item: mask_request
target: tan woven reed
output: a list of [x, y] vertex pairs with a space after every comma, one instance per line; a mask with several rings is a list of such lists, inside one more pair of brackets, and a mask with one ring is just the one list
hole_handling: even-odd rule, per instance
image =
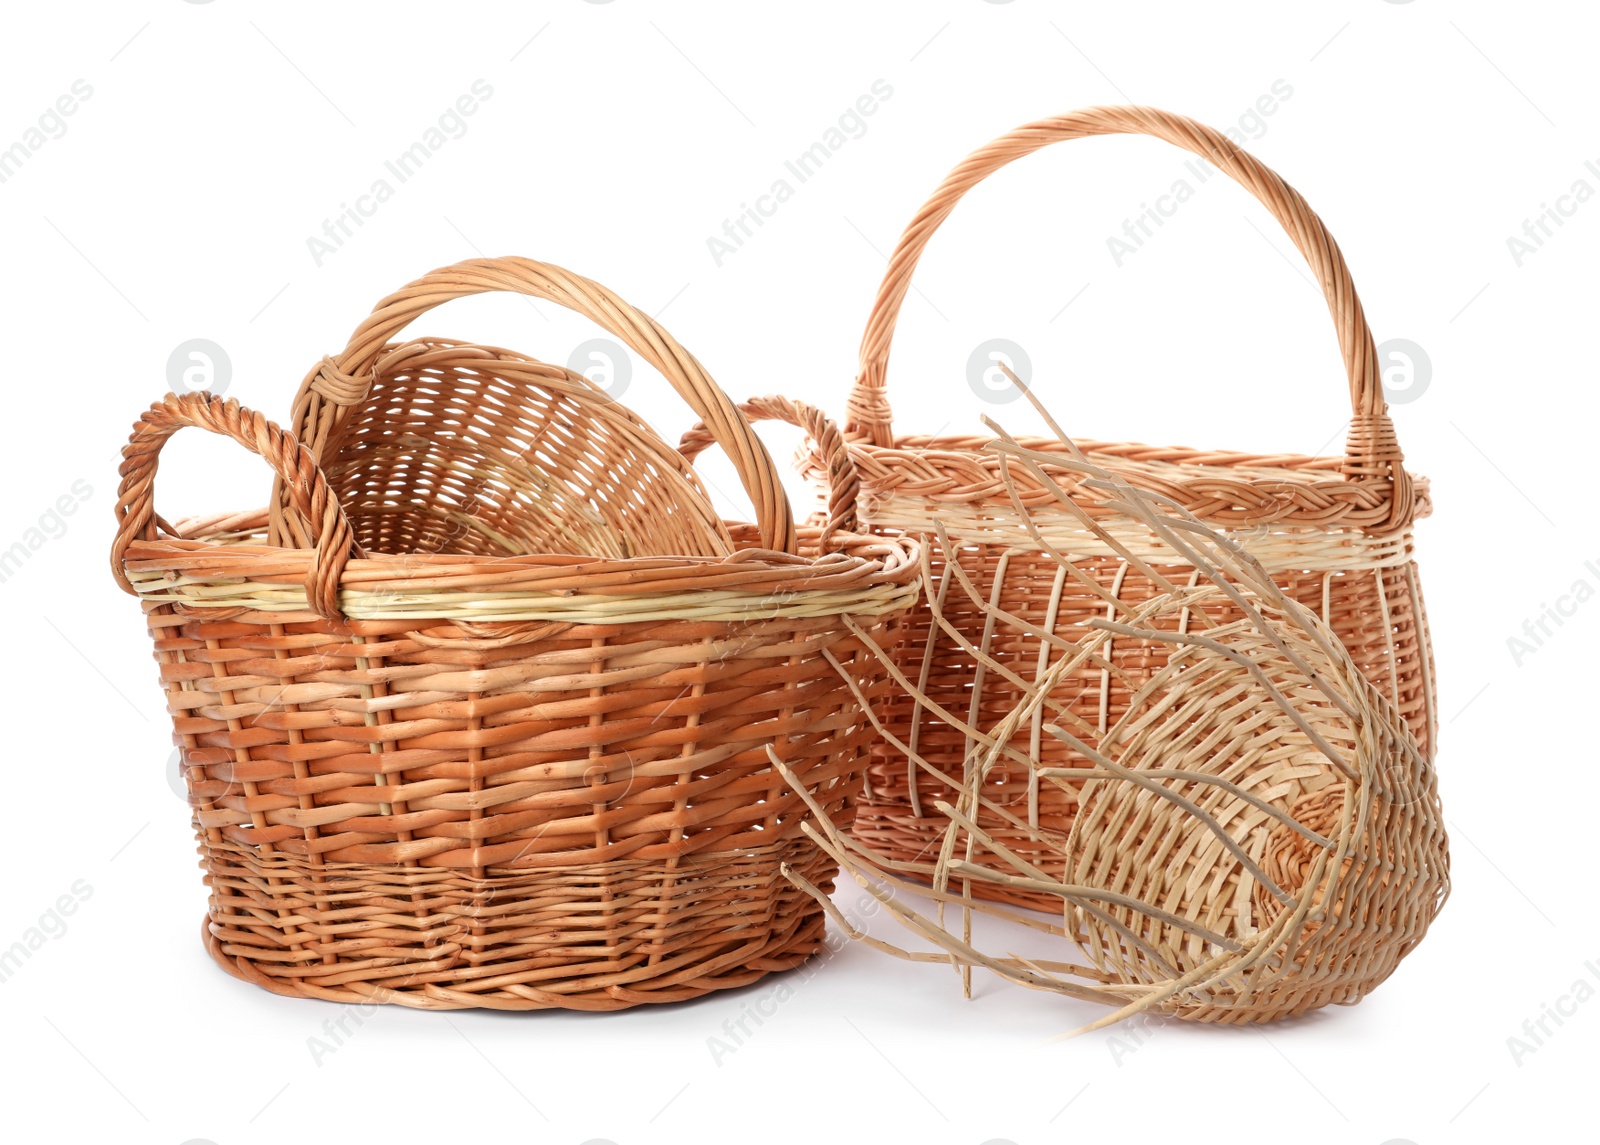
[[[828, 501], [808, 524], [818, 530], [816, 544], [826, 549], [836, 531], [854, 532], [856, 528], [856, 503], [859, 497], [860, 485], [843, 436], [836, 424], [819, 409], [799, 400], [770, 395], [749, 400], [739, 406], [740, 413], [752, 424], [767, 420], [776, 420], [804, 429], [808, 439], [796, 458], [797, 468], [808, 469], [821, 478]], [[717, 440], [702, 422], [684, 435], [679, 446], [680, 455], [691, 461]]]
[[[872, 847], [905, 860], [925, 859], [944, 829], [931, 804], [961, 788], [970, 742], [913, 697], [913, 692], [963, 716], [974, 727], [994, 727], [1043, 676], [1048, 655], [1038, 633], [1057, 632], [1072, 638], [1105, 609], [1097, 594], [1065, 572], [1031, 535], [1037, 529], [1098, 584], [1128, 601], [1150, 596], [1154, 586], [1068, 512], [1062, 495], [1100, 520], [1117, 518], [1071, 466], [1041, 463], [1038, 473], [1017, 473], [1015, 504], [1000, 480], [1000, 463], [981, 436], [893, 436], [885, 390], [890, 340], [922, 249], [967, 190], [993, 171], [1052, 142], [1113, 133], [1149, 134], [1202, 156], [1249, 189], [1283, 225], [1323, 285], [1343, 350], [1353, 410], [1345, 456], [1324, 458], [1087, 442], [1084, 453], [1136, 486], [1165, 496], [1249, 546], [1292, 598], [1315, 610], [1335, 631], [1362, 672], [1382, 689], [1430, 755], [1437, 733], [1431, 648], [1412, 548], [1412, 522], [1430, 510], [1426, 482], [1407, 473], [1386, 409], [1373, 340], [1343, 256], [1314, 211], [1280, 177], [1214, 130], [1183, 117], [1148, 108], [1110, 107], [1077, 112], [1021, 127], [976, 151], [952, 172], [908, 227], [895, 250], [866, 329], [846, 429], [861, 487], [861, 526], [890, 536], [944, 529], [956, 545], [958, 569], [934, 554], [932, 594], [950, 630], [935, 627], [929, 607], [917, 609], [897, 666], [913, 686], [886, 716], [887, 725], [934, 767], [921, 772], [890, 751], [875, 760], [854, 831]], [[1016, 809], [1021, 824], [992, 819], [983, 824], [997, 840], [1058, 877], [1077, 798], [1071, 786], [1040, 789], [1027, 770], [1013, 767], [992, 775], [997, 803]], [[1088, 668], [1061, 681], [1059, 699], [1103, 731], [1124, 714], [1131, 698], [1111, 674]], [[1072, 766], [1078, 756], [1035, 723], [1018, 729], [1019, 748], [1053, 766]], [[997, 633], [985, 608], [991, 603], [1029, 622], [1028, 630]], [[1163, 653], [1157, 648], [1112, 648], [1111, 657], [1130, 667]], [[978, 892], [1048, 907], [1047, 899], [982, 883]], [[1063, 451], [1059, 440], [1027, 439], [1024, 445], [1047, 454]], [[972, 649], [979, 649], [1005, 670], [986, 670]]]
[[351, 521], [359, 545], [367, 552], [504, 554], [567, 553], [597, 556], [728, 555], [733, 545], [703, 486], [685, 459], [625, 407], [573, 372], [500, 349], [431, 339], [389, 346], [373, 368], [373, 380], [358, 404], [349, 407], [322, 457], [324, 473]]
[[[504, 291], [545, 299], [590, 318], [659, 371], [716, 434], [753, 501], [764, 546], [775, 551], [794, 552], [796, 536], [787, 499], [766, 448], [701, 364], [656, 322], [604, 286], [555, 266], [520, 257], [469, 260], [430, 272], [380, 301], [337, 357], [324, 358], [305, 378], [295, 402], [290, 428], [318, 461], [328, 461], [332, 447], [356, 408], [367, 401], [379, 362], [393, 352], [392, 338], [416, 318], [449, 300], [481, 293]], [[305, 546], [308, 538], [298, 534], [296, 521], [282, 512], [288, 494], [280, 483], [274, 490], [271, 540]]]
[[[856, 633], [894, 646], [905, 609], [920, 593], [917, 546], [832, 528], [826, 548], [803, 550], [784, 501], [735, 539], [727, 556], [466, 552], [488, 536], [564, 546], [574, 538], [512, 527], [523, 507], [443, 537], [438, 510], [482, 505], [482, 491], [450, 485], [452, 460], [497, 468], [492, 484], [559, 455], [522, 450], [524, 421], [512, 419], [471, 450], [424, 425], [439, 484], [422, 490], [370, 475], [399, 472], [398, 453], [384, 455], [376, 405], [355, 385], [337, 395], [346, 417], [323, 441], [359, 511], [353, 522], [310, 448], [257, 414], [206, 395], [169, 396], [141, 417], [124, 452], [112, 572], [142, 599], [183, 761], [211, 898], [205, 934], [210, 953], [232, 973], [283, 995], [428, 1007], [612, 1009], [747, 984], [821, 949], [820, 908], [779, 876], [780, 863], [796, 864], [825, 886], [835, 867], [797, 832], [805, 807], [769, 762], [771, 748], [822, 794], [819, 805], [848, 820], [871, 733], [855, 695], [879, 696], [887, 674]], [[167, 527], [151, 504], [159, 450], [185, 425], [230, 436], [270, 462], [284, 500], [275, 515], [290, 544], [271, 544], [267, 509]], [[404, 363], [377, 353], [359, 375], [415, 412], [441, 391], [432, 362], [459, 383], [467, 366], [486, 372], [480, 395], [531, 385], [572, 399], [596, 421], [596, 441], [621, 444], [631, 423], [565, 385], [584, 384], [498, 351], [414, 342]], [[691, 393], [727, 451], [757, 465], [750, 426], [702, 373]], [[690, 477], [651, 445], [617, 467], [647, 464], [663, 488]], [[780, 479], [771, 471], [745, 475], [755, 505]], [[659, 348], [671, 339], [631, 309], [640, 340]], [[702, 507], [684, 503], [676, 528], [702, 520]], [[584, 544], [617, 521], [584, 521]], [[553, 268], [540, 268], [549, 281], [582, 282]], [[404, 542], [441, 551], [381, 551]], [[565, 412], [547, 425], [579, 428]]]
[[[1008, 488], [1020, 496], [1020, 478], [1063, 466], [1099, 495], [1099, 512], [1077, 514], [1087, 533], [1123, 553], [1156, 589], [1128, 597], [1100, 584], [1096, 564], [1054, 552], [1063, 570], [1102, 601], [1102, 615], [1073, 634], [1048, 638], [1048, 666], [1014, 711], [996, 725], [977, 729], [927, 696], [928, 707], [975, 746], [963, 785], [928, 809], [940, 826], [933, 855], [908, 863], [850, 836], [817, 805], [817, 825], [804, 828], [912, 933], [945, 953], [912, 953], [851, 928], [801, 870], [787, 872], [858, 938], [904, 959], [954, 962], [968, 981], [975, 965], [1014, 983], [1111, 1005], [1115, 1011], [1078, 1032], [1147, 1011], [1207, 1022], [1260, 1023], [1362, 998], [1385, 979], [1422, 938], [1449, 891], [1448, 851], [1433, 769], [1391, 702], [1367, 680], [1328, 626], [1275, 585], [1269, 571], [1229, 538], [1077, 454], [1033, 450], [1006, 437], [992, 449]], [[1079, 804], [1057, 866], [1032, 862], [981, 825], [1016, 815], [994, 773], [1024, 767], [1042, 789], [1074, 790]], [[973, 910], [1075, 942], [1086, 963], [981, 951], [972, 941]], [[1106, 728], [1059, 698], [1061, 683], [1087, 668], [1115, 676], [1130, 700]], [[1018, 731], [1042, 716], [1047, 736], [1074, 749], [1074, 764], [1059, 767], [1017, 750]], [[1028, 632], [1031, 622], [960, 585], [1005, 633]], [[1057, 919], [1049, 923], [984, 899], [1046, 901]], [[889, 744], [913, 766], [936, 769], [886, 728]], [[928, 893], [940, 904], [933, 918], [908, 903]], [[1158, 563], [1122, 545], [1135, 532]], [[1000, 658], [976, 653], [991, 673], [1007, 671]], [[1137, 662], [1118, 649], [1145, 650]]]

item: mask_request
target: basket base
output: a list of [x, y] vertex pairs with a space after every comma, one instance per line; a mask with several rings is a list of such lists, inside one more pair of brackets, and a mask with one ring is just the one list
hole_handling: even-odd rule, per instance
[[813, 900], [783, 879], [778, 864], [786, 862], [812, 882], [829, 889], [837, 867], [804, 838], [752, 853], [696, 855], [693, 867], [671, 868], [656, 862], [495, 873], [476, 880], [446, 871], [406, 868], [309, 867], [287, 856], [225, 845], [206, 850], [214, 896], [201, 935], [210, 956], [233, 976], [281, 996], [351, 1004], [391, 1004], [431, 1010], [479, 1008], [514, 1011], [558, 1008], [606, 1012], [642, 1004], [682, 1002], [718, 990], [747, 986], [774, 972], [792, 969], [823, 949], [825, 917]]

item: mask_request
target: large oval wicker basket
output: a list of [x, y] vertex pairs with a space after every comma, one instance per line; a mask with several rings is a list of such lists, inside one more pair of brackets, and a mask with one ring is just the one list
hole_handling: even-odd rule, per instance
[[[886, 673], [859, 633], [893, 648], [906, 607], [920, 594], [916, 545], [834, 529], [795, 530], [774, 467], [748, 424], [697, 363], [650, 319], [597, 284], [529, 260], [483, 261], [434, 273], [381, 304], [341, 357], [314, 369], [297, 407], [316, 448], [240, 406], [203, 394], [169, 396], [141, 417], [125, 449], [112, 566], [119, 583], [142, 599], [178, 744], [210, 893], [204, 940], [225, 969], [278, 994], [431, 1008], [604, 1009], [680, 999], [751, 982], [820, 950], [823, 918], [779, 873], [784, 863], [826, 882], [833, 864], [798, 832], [805, 805], [770, 764], [769, 747], [847, 818], [860, 785], [870, 731], [856, 696], [880, 697]], [[684, 464], [643, 437], [620, 456], [603, 451], [635, 431], [572, 385], [583, 382], [516, 365], [527, 359], [429, 340], [398, 361], [390, 337], [426, 304], [481, 289], [515, 289], [573, 306], [594, 317], [666, 375], [729, 452], [758, 509], [758, 523], [735, 538], [719, 523], [699, 531], [712, 553], [621, 555], [562, 551], [604, 535], [605, 520], [560, 537], [539, 531], [539, 506], [517, 502], [505, 480], [530, 465], [556, 476], [640, 473], [638, 447], [651, 459], [652, 481]], [[271, 464], [282, 499], [268, 510], [170, 527], [151, 502], [159, 452], [169, 437], [188, 425], [236, 439]], [[374, 429], [370, 387], [387, 387], [389, 409], [425, 410], [439, 398], [444, 372], [494, 376], [483, 385], [529, 420], [581, 431], [575, 410], [598, 420], [586, 451], [582, 440], [564, 440], [560, 475], [547, 472], [553, 456], [517, 450], [505, 422], [486, 437], [464, 442], [455, 429], [424, 419], [395, 430], [406, 443]], [[639, 503], [649, 512], [706, 517], [686, 470], [669, 484], [686, 500], [665, 504], [658, 488]], [[639, 512], [611, 517], [615, 544], [674, 543], [646, 529]], [[565, 512], [605, 516], [603, 495], [569, 485]], [[344, 479], [330, 483], [318, 451]]]
[[[1081, 442], [1085, 455], [1138, 487], [1171, 499], [1243, 544], [1273, 573], [1280, 586], [1331, 624], [1366, 677], [1387, 695], [1429, 755], [1437, 734], [1431, 650], [1413, 553], [1412, 522], [1429, 511], [1426, 483], [1406, 472], [1384, 400], [1375, 345], [1343, 255], [1315, 213], [1280, 177], [1218, 132], [1181, 116], [1146, 108], [1116, 107], [1082, 111], [1022, 126], [973, 153], [948, 176], [904, 233], [890, 261], [863, 338], [860, 367], [845, 428], [862, 487], [859, 508], [862, 526], [886, 535], [933, 534], [942, 528], [958, 559], [931, 545], [929, 594], [939, 607], [919, 606], [896, 660], [908, 683], [880, 713], [889, 738], [879, 746], [853, 832], [884, 856], [930, 870], [947, 822], [932, 806], [960, 788], [974, 755], [968, 736], [935, 715], [921, 696], [983, 730], [999, 724], [1047, 669], [1043, 633], [1081, 639], [1086, 621], [1105, 614], [1106, 593], [1128, 602], [1154, 590], [1116, 547], [1096, 538], [1062, 499], [1103, 520], [1105, 497], [1063, 467], [1047, 483], [1013, 474], [1027, 516], [1019, 514], [985, 437], [894, 436], [885, 388], [891, 337], [914, 270], [927, 242], [967, 191], [995, 170], [1052, 142], [1116, 133], [1148, 134], [1202, 156], [1250, 190], [1284, 227], [1323, 285], [1347, 368], [1352, 413], [1345, 456], [1317, 457]], [[982, 825], [996, 841], [1059, 881], [1078, 794], [1070, 784], [1040, 784], [1036, 768], [999, 768], [989, 775]], [[1060, 684], [1052, 697], [1102, 733], [1124, 714], [1139, 682], [1163, 668], [1162, 655], [1130, 641], [1112, 652], [1118, 673], [1087, 666]], [[1019, 730], [1013, 744], [1048, 768], [1079, 766], [1072, 750], [1046, 734], [1038, 718]], [[1099, 587], [1077, 582], [1041, 548], [1041, 538], [1092, 575]], [[978, 883], [974, 892], [1045, 909], [1059, 903]], [[1024, 446], [1049, 453], [1064, 448], [1056, 439], [1024, 439]], [[1162, 567], [1162, 575], [1180, 580], [1194, 570]]]

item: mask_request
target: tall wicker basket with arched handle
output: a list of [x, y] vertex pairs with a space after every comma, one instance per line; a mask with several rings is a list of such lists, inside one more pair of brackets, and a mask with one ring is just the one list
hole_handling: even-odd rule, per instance
[[[929, 592], [939, 608], [919, 607], [897, 655], [898, 668], [923, 696], [980, 729], [998, 724], [1047, 668], [1042, 632], [1081, 638], [1085, 622], [1105, 612], [1105, 594], [1070, 578], [1040, 547], [1041, 537], [1124, 602], [1150, 590], [1122, 555], [1087, 531], [1060, 498], [1102, 518], [1104, 496], [1062, 468], [1047, 486], [1014, 472], [1028, 519], [1020, 518], [984, 437], [894, 436], [885, 393], [891, 338], [915, 268], [929, 239], [967, 191], [997, 169], [1053, 142], [1117, 133], [1148, 134], [1204, 157], [1252, 192], [1287, 231], [1321, 283], [1335, 324], [1349, 381], [1352, 413], [1345, 456], [1327, 458], [1082, 442], [1086, 455], [1140, 487], [1173, 499], [1205, 521], [1223, 527], [1266, 565], [1289, 595], [1316, 610], [1339, 635], [1365, 676], [1390, 698], [1428, 754], [1437, 735], [1431, 648], [1413, 554], [1412, 524], [1428, 512], [1427, 485], [1406, 471], [1384, 400], [1374, 342], [1344, 258], [1318, 216], [1283, 179], [1218, 132], [1182, 116], [1138, 106], [1087, 109], [1023, 126], [980, 148], [955, 168], [909, 225], [894, 252], [868, 322], [845, 428], [861, 485], [859, 516], [864, 528], [891, 535], [946, 533], [955, 562], [934, 545]], [[879, 852], [902, 863], [931, 865], [947, 823], [933, 805], [960, 787], [973, 755], [966, 737], [903, 688], [881, 714], [889, 738], [880, 743], [853, 831]], [[1034, 767], [990, 774], [982, 826], [1014, 854], [1061, 879], [1077, 793], [1069, 784], [1040, 784]], [[1103, 733], [1125, 711], [1136, 682], [1161, 668], [1159, 651], [1133, 645], [1112, 650], [1118, 672], [1087, 667], [1059, 685], [1053, 698]], [[1014, 745], [1050, 766], [1076, 766], [1069, 748], [1046, 734], [1038, 717], [1018, 732]], [[1028, 905], [1051, 906], [1050, 900], [976, 883], [973, 891]], [[1063, 448], [1055, 439], [1023, 442], [1046, 452]], [[1165, 567], [1164, 576], [1182, 578], [1186, 570]]]
[[[894, 647], [905, 610], [920, 594], [917, 544], [851, 533], [842, 519], [803, 546], [768, 454], [745, 419], [694, 359], [651, 320], [599, 285], [532, 260], [500, 258], [436, 271], [383, 301], [341, 356], [314, 369], [295, 407], [303, 440], [240, 406], [205, 394], [170, 395], [142, 415], [125, 449], [111, 568], [123, 588], [141, 597], [181, 755], [210, 896], [204, 935], [210, 954], [232, 973], [282, 995], [430, 1008], [603, 1009], [690, 998], [796, 965], [822, 945], [821, 909], [780, 875], [784, 864], [827, 882], [835, 866], [798, 832], [805, 805], [771, 765], [772, 750], [846, 818], [859, 790], [871, 731], [857, 697], [879, 697], [888, 674], [860, 634]], [[536, 294], [588, 313], [662, 370], [733, 459], [759, 517], [735, 536], [700, 503], [682, 459], [586, 382], [512, 354], [432, 340], [390, 342], [411, 317], [448, 298], [494, 288]], [[279, 481], [272, 522], [267, 510], [170, 528], [152, 504], [159, 452], [174, 433], [190, 425], [230, 437], [268, 462]], [[530, 466], [567, 489], [542, 509], [512, 496]], [[656, 484], [638, 504], [616, 504], [617, 474]], [[584, 520], [552, 530], [551, 503]], [[675, 516], [676, 540], [650, 514]], [[463, 393], [487, 408], [459, 409]]]

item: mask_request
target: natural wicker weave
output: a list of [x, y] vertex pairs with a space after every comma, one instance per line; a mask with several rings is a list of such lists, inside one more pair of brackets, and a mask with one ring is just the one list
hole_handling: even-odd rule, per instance
[[368, 552], [439, 552], [496, 555], [557, 552], [601, 556], [676, 555], [722, 556], [732, 552], [732, 543], [703, 486], [685, 459], [625, 407], [573, 372], [496, 348], [432, 339], [391, 346], [373, 368], [374, 380], [360, 404], [350, 407], [322, 458], [324, 472], [351, 521], [359, 544]]
[[[1104, 614], [1104, 601], [1040, 549], [1030, 531], [1037, 529], [1098, 584], [1130, 602], [1150, 597], [1155, 587], [1066, 511], [1063, 497], [1105, 519], [1104, 498], [1064, 465], [1016, 475], [1017, 504], [1002, 487], [997, 456], [984, 450], [987, 437], [892, 436], [885, 387], [890, 340], [922, 249], [967, 190], [993, 171], [1051, 142], [1112, 133], [1146, 133], [1201, 155], [1249, 189], [1285, 228], [1323, 285], [1343, 350], [1353, 411], [1345, 457], [1319, 458], [1088, 442], [1084, 453], [1139, 487], [1159, 492], [1248, 546], [1292, 598], [1314, 609], [1338, 635], [1361, 670], [1384, 691], [1429, 755], [1436, 736], [1433, 671], [1427, 626], [1412, 551], [1412, 522], [1429, 511], [1426, 484], [1406, 472], [1384, 401], [1373, 340], [1340, 249], [1298, 192], [1220, 133], [1180, 116], [1144, 107], [1085, 110], [1021, 127], [975, 152], [952, 172], [908, 227], [892, 257], [866, 330], [845, 432], [862, 486], [859, 514], [864, 528], [890, 535], [931, 532], [940, 524], [957, 544], [959, 569], [947, 568], [936, 553], [929, 587], [949, 629], [935, 627], [929, 607], [917, 609], [897, 665], [911, 684], [885, 722], [933, 767], [919, 772], [893, 751], [878, 754], [854, 829], [858, 838], [899, 859], [926, 859], [944, 828], [930, 807], [962, 784], [971, 742], [912, 696], [914, 691], [985, 729], [1005, 718], [1044, 673], [1048, 657], [1039, 633], [1056, 632], [1073, 639], [1087, 620]], [[995, 838], [1058, 878], [1077, 797], [1070, 787], [1045, 786], [1025, 767], [1003, 767], [990, 777], [994, 799], [1016, 818], [984, 820]], [[1058, 698], [1103, 730], [1126, 712], [1131, 697], [1110, 673], [1087, 667], [1060, 681]], [[1079, 758], [1034, 722], [1018, 729], [1018, 747], [1050, 766], [1073, 766]], [[1129, 669], [1160, 665], [1161, 649], [1112, 647], [1111, 659]], [[1025, 631], [998, 633], [986, 608], [992, 603], [1029, 622]], [[1046, 907], [1048, 900], [981, 883], [977, 892]], [[1059, 441], [1032, 438], [1023, 443], [1046, 454], [1063, 450]], [[1000, 669], [985, 668], [974, 648], [991, 657]]]
[[[1115, 548], [1157, 589], [1127, 597], [1105, 586], [1089, 589], [1103, 605], [1100, 619], [1048, 641], [1048, 665], [1012, 714], [981, 730], [927, 696], [927, 708], [975, 744], [963, 785], [927, 809], [939, 828], [931, 856], [909, 864], [848, 836], [818, 803], [816, 824], [804, 827], [921, 942], [931, 941], [943, 954], [911, 953], [838, 922], [871, 945], [914, 961], [952, 961], [968, 981], [974, 965], [1015, 983], [1117, 1007], [1085, 1031], [1143, 1011], [1223, 1024], [1270, 1021], [1331, 1004], [1357, 1002], [1385, 979], [1422, 938], [1449, 891], [1448, 850], [1433, 770], [1387, 697], [1366, 680], [1327, 624], [1276, 587], [1269, 573], [1233, 541], [1080, 455], [1031, 450], [1006, 437], [991, 448], [1011, 491], [1025, 473], [1044, 481], [1044, 467], [1063, 466], [1100, 495], [1099, 512], [1079, 517], [1086, 533]], [[993, 773], [1020, 766], [1048, 790], [1076, 790], [1080, 803], [1057, 865], [1031, 862], [980, 825], [1012, 814]], [[974, 910], [1075, 942], [1088, 964], [978, 949], [971, 930]], [[1108, 728], [1060, 699], [1062, 682], [1087, 668], [1116, 677], [1130, 699]], [[1043, 718], [1046, 735], [1075, 751], [1071, 766], [1045, 765], [1018, 748], [1018, 730]], [[1062, 570], [1088, 586], [1098, 577], [1092, 563], [1057, 552]], [[982, 898], [1048, 903], [1054, 925]], [[1031, 623], [1000, 605], [988, 612], [997, 630], [1016, 635]], [[885, 728], [889, 746], [914, 767], [929, 764]], [[940, 904], [935, 918], [911, 905], [928, 893]], [[789, 877], [818, 897], [825, 894], [796, 869]], [[1143, 650], [1142, 664], [1117, 653], [1123, 647]], [[981, 657], [992, 672], [1005, 671], [998, 658]], [[973, 897], [981, 885], [1000, 893]], [[952, 594], [977, 590], [965, 581]]]
[[[777, 472], [764, 445], [696, 359], [652, 319], [603, 286], [555, 266], [520, 257], [469, 260], [430, 272], [380, 301], [337, 358], [324, 358], [305, 378], [295, 401], [291, 429], [319, 462], [328, 463], [340, 441], [360, 423], [358, 407], [366, 408], [375, 388], [384, 389], [382, 363], [396, 351], [390, 340], [414, 319], [455, 298], [495, 291], [518, 293], [556, 303], [592, 319], [658, 371], [717, 434], [753, 501], [765, 548], [793, 553], [796, 541], [790, 510]], [[482, 407], [476, 411], [489, 435], [510, 434], [513, 438], [551, 416], [537, 407], [519, 419], [515, 408], [499, 414]], [[274, 491], [271, 539], [276, 543], [307, 544], [293, 519], [282, 514], [287, 495], [280, 482]], [[591, 460], [630, 465], [619, 450], [608, 455], [595, 448], [606, 443], [565, 447]], [[511, 372], [497, 392], [528, 385], [528, 371], [500, 362], [495, 368]], [[439, 385], [441, 380], [409, 379], [407, 400], [416, 400], [415, 392]], [[452, 362], [443, 382], [458, 381], [471, 367]], [[414, 484], [409, 496], [427, 501], [439, 497]], [[535, 375], [533, 384], [546, 389], [544, 380]], [[557, 371], [541, 367], [552, 378]], [[428, 435], [437, 441], [436, 427]]]
[[[763, 520], [747, 542], [777, 539], [790, 553], [746, 545], [725, 556], [466, 552], [484, 537], [590, 543], [610, 521], [562, 537], [507, 525], [526, 508], [443, 532], [433, 523], [482, 504], [482, 490], [451, 483], [450, 457], [501, 466], [489, 485], [567, 455], [519, 451], [523, 422], [506, 422], [465, 452], [433, 423], [419, 426], [439, 483], [426, 489], [369, 476], [401, 461], [358, 385], [337, 394], [349, 420], [323, 436], [359, 512], [352, 522], [310, 448], [258, 415], [204, 394], [169, 396], [142, 416], [125, 450], [112, 571], [143, 602], [184, 763], [211, 899], [205, 937], [212, 955], [233, 973], [283, 995], [440, 1008], [612, 1009], [746, 984], [818, 951], [824, 927], [818, 907], [779, 876], [780, 863], [799, 865], [826, 886], [834, 866], [797, 832], [805, 807], [768, 761], [772, 748], [848, 820], [871, 735], [855, 694], [878, 697], [887, 674], [856, 633], [895, 645], [903, 612], [920, 591], [917, 546], [833, 529], [826, 550], [801, 554], [786, 504], [762, 496], [781, 484], [745, 420], [662, 330], [594, 285], [554, 269], [516, 261], [512, 278], [564, 283], [675, 364], [694, 404], [741, 467]], [[275, 515], [290, 544], [269, 544], [267, 510], [167, 528], [151, 505], [158, 453], [169, 436], [186, 425], [230, 436], [270, 462], [284, 500]], [[458, 384], [477, 350], [432, 343], [402, 365], [378, 353], [358, 372], [410, 411], [423, 410], [444, 376]], [[493, 351], [481, 394], [532, 384], [554, 393], [574, 380]], [[562, 391], [597, 422], [596, 443], [623, 443], [627, 425], [577, 391]], [[695, 488], [677, 462], [650, 452], [649, 474]], [[702, 521], [702, 505], [640, 507]], [[629, 508], [638, 527], [628, 545], [663, 537]], [[641, 473], [645, 455], [617, 456], [616, 473]]]
[[[811, 470], [820, 477], [828, 499], [809, 524], [818, 531], [815, 545], [826, 550], [836, 532], [854, 532], [856, 528], [856, 507], [860, 486], [845, 440], [837, 425], [819, 409], [801, 401], [778, 396], [752, 398], [738, 407], [741, 413], [751, 424], [766, 420], [777, 420], [804, 429], [809, 443], [802, 447], [797, 458], [797, 467]], [[679, 445], [680, 455], [691, 461], [717, 440], [702, 422], [685, 434]]]

